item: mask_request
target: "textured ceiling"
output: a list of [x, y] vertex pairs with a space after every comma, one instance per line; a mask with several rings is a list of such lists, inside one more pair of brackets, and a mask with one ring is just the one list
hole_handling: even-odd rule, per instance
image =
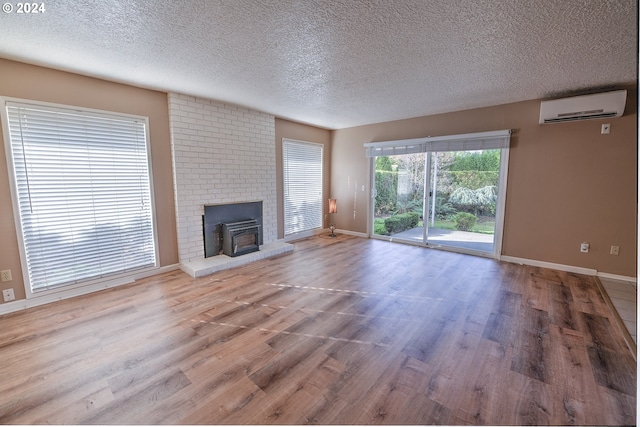
[[612, 87], [637, 82], [637, 1], [633, 0], [397, 0], [368, 1], [344, 0], [188, 0], [44, 0], [45, 13], [35, 14], [2, 13], [0, 17], [0, 57], [165, 91], [172, 91], [224, 101], [270, 113], [277, 116], [332, 129], [539, 98], [600, 87]]

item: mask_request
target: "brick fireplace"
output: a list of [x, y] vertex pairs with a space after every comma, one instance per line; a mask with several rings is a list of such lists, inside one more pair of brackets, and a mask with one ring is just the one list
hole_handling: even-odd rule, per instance
[[170, 92], [168, 97], [173, 158], [174, 186], [179, 256], [182, 269], [193, 276], [205, 275], [220, 269], [221, 257], [204, 258], [203, 222], [204, 205], [239, 203], [258, 200], [262, 201], [262, 245], [260, 251], [225, 261], [230, 267], [292, 250], [293, 246], [277, 240], [276, 169], [275, 146], [275, 119], [272, 115], [214, 101]]

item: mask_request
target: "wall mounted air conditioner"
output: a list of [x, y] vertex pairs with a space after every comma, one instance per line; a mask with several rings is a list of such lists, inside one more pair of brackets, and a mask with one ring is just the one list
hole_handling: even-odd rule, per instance
[[618, 117], [622, 116], [625, 107], [627, 90], [619, 90], [608, 92], [544, 101], [541, 102], [539, 124], [603, 118]]

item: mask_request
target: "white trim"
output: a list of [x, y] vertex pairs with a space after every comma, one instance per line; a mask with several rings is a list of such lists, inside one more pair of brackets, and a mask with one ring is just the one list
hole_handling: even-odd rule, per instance
[[586, 275], [595, 276], [597, 275], [597, 270], [581, 267], [559, 264], [548, 262], [528, 259], [509, 256], [500, 256], [498, 259], [502, 261], [524, 265], [527, 265], [552, 269]]
[[598, 271], [597, 276], [602, 278], [628, 282], [637, 283], [637, 277], [626, 276], [608, 273], [603, 272], [599, 272]]
[[20, 268], [23, 280], [23, 287], [25, 291], [26, 298], [29, 298], [31, 292], [29, 275], [26, 266], [28, 265], [26, 255], [24, 248], [24, 240], [18, 199], [16, 177], [15, 169], [13, 159], [13, 154], [11, 150], [11, 141], [7, 105], [10, 102], [21, 102], [25, 100], [14, 98], [4, 97], [0, 97], [0, 106], [2, 110], [0, 113], [0, 122], [2, 123], [3, 137], [5, 149], [5, 155], [9, 178], [9, 183], [11, 198], [11, 205], [13, 210], [14, 224], [17, 235], [17, 240], [20, 259]]
[[[374, 224], [375, 220], [375, 199], [377, 195], [375, 176], [375, 167], [376, 157], [367, 157], [368, 161], [368, 165], [367, 169], [369, 186], [369, 194], [367, 208], [367, 227], [366, 238], [377, 238], [378, 235], [375, 234], [375, 228]], [[349, 234], [347, 232], [341, 231], [345, 234]]]
[[524, 265], [528, 265], [575, 273], [605, 278], [614, 280], [637, 283], [637, 277], [627, 276], [597, 271], [596, 269], [574, 266], [560, 264], [542, 261], [528, 259], [508, 256], [500, 256], [498, 259], [502, 261]]
[[429, 136], [420, 138], [374, 142], [366, 142], [364, 145], [367, 157], [373, 157], [391, 155], [407, 154], [434, 151], [458, 151], [505, 148], [509, 146], [511, 132], [510, 128], [505, 130], [438, 136], [433, 137]]
[[6, 107], [8, 103], [21, 105], [31, 107], [44, 107], [66, 113], [70, 110], [74, 110], [79, 113], [86, 113], [89, 115], [119, 117], [125, 119], [129, 119], [134, 118], [141, 121], [143, 121], [148, 117], [140, 115], [108, 110], [85, 107], [74, 105], [48, 102], [44, 101], [21, 98], [6, 96], [0, 96], [0, 103], [4, 107]]
[[370, 237], [367, 233], [357, 232], [349, 230], [335, 229], [334, 233], [339, 234], [343, 234], [348, 235], [365, 238], [369, 238]]
[[292, 241], [314, 236], [320, 234], [324, 232], [329, 229], [317, 228], [313, 228], [315, 229], [301, 231], [299, 232], [287, 235], [282, 239], [285, 243], [286, 242]]
[[495, 223], [494, 228], [494, 242], [493, 252], [494, 258], [498, 259], [501, 256], [504, 231], [504, 223], [506, 207], [507, 188], [508, 178], [508, 167], [509, 163], [510, 147], [500, 149], [500, 164], [499, 169], [498, 192], [497, 204], [494, 219]]
[[[438, 244], [430, 243], [425, 244], [421, 242], [413, 240], [397, 238], [397, 237], [382, 235], [371, 235], [370, 238], [373, 239], [394, 243], [404, 244], [429, 249], [439, 250], [473, 256], [492, 259], [499, 259], [492, 252], [488, 252], [453, 246], [442, 245]], [[343, 234], [349, 234], [348, 232]]]
[[131, 283], [144, 278], [180, 269], [180, 264], [174, 264], [161, 267], [141, 273], [91, 285], [61, 291], [57, 293], [37, 296], [31, 298], [18, 300], [8, 303], [0, 304], [0, 315], [14, 312], [38, 306], [57, 301], [64, 300], [106, 289], [112, 288]]
[[364, 147], [368, 148], [371, 147], [391, 147], [396, 146], [400, 143], [403, 145], [419, 144], [425, 142], [433, 142], [459, 140], [468, 140], [492, 138], [506, 137], [511, 135], [511, 129], [503, 130], [471, 133], [450, 135], [438, 136], [432, 137], [430, 136], [419, 138], [396, 140], [392, 140], [377, 142], [364, 143]]
[[371, 171], [375, 170], [375, 165], [376, 157], [369, 157], [367, 164], [367, 171], [368, 195], [366, 204], [367, 220], [367, 226], [366, 237], [372, 236], [374, 231], [373, 224], [375, 200], [375, 173]]
[[428, 243], [425, 247], [429, 249], [435, 249], [467, 255], [492, 259], [497, 259], [499, 257], [492, 252], [488, 252], [477, 250], [461, 247], [452, 246], [436, 244], [432, 243], [430, 244]]
[[[433, 189], [432, 186], [435, 183], [437, 187], [437, 152], [436, 155], [436, 160], [434, 161], [432, 152], [427, 152], [425, 156], [425, 170], [423, 182], [422, 218], [423, 222], [422, 233], [422, 245], [430, 245], [429, 238], [430, 210], [435, 209], [437, 194], [437, 188]], [[375, 223], [375, 217], [372, 217], [372, 223]]]

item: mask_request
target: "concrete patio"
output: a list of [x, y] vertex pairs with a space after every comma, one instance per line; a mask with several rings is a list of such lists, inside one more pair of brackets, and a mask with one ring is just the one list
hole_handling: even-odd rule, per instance
[[[432, 245], [438, 245], [456, 247], [481, 251], [486, 252], [493, 252], [494, 243], [493, 242], [495, 235], [454, 230], [449, 230], [433, 228], [429, 228], [428, 233], [428, 243]], [[413, 241], [422, 242], [423, 236], [423, 227], [417, 227], [415, 228], [391, 235], [391, 237]]]

